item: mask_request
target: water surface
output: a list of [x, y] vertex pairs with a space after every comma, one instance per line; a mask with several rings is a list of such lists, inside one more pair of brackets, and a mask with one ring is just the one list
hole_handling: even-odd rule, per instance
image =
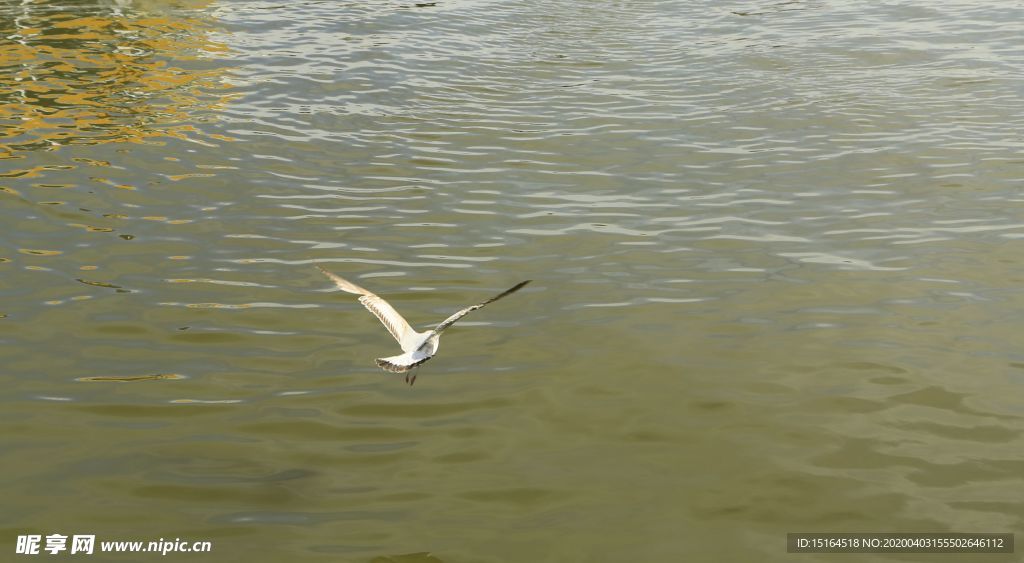
[[[28, 2], [0, 7], [0, 327], [5, 481], [0, 529], [8, 554], [19, 534], [95, 533], [98, 540], [212, 540], [213, 555], [170, 554], [188, 560], [497, 562], [785, 560], [786, 532], [863, 531], [1015, 532], [1023, 527], [1024, 357], [1020, 349], [1024, 235], [1021, 7], [1011, 3], [946, 2], [939, 6], [829, 2], [478, 2]], [[412, 388], [372, 363], [398, 349], [374, 318], [315, 271], [317, 263], [383, 294], [419, 328], [527, 278], [534, 284], [456, 325]]]

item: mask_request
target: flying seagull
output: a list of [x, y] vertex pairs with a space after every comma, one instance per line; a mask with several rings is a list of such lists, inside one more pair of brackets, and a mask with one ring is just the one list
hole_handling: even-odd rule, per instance
[[359, 295], [359, 301], [379, 319], [401, 346], [403, 353], [395, 356], [376, 359], [376, 365], [387, 371], [397, 373], [406, 373], [405, 381], [412, 385], [415, 381], [415, 375], [410, 379], [409, 370], [425, 362], [435, 355], [439, 348], [439, 339], [442, 332], [469, 313], [517, 291], [533, 280], [527, 280], [519, 283], [507, 290], [481, 303], [467, 307], [453, 314], [429, 331], [417, 333], [409, 324], [387, 301], [373, 293], [328, 271], [320, 266], [316, 267], [332, 280], [343, 291]]

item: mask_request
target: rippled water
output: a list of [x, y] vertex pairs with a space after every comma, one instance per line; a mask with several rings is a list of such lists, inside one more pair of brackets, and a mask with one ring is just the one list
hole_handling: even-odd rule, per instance
[[[0, 357], [4, 428], [3, 549], [10, 553], [19, 534], [96, 534], [98, 540], [209, 539], [213, 555], [169, 554], [191, 560], [436, 562], [784, 560], [787, 531], [1018, 531], [1024, 522], [1024, 355], [1020, 348], [1024, 234], [1022, 81], [1024, 10], [1017, 3], [677, 2], [194, 2], [20, 2], [0, 6]], [[375, 320], [314, 270], [316, 262], [385, 295], [420, 328], [526, 278], [534, 284], [458, 324], [412, 388], [372, 363], [398, 350]]]

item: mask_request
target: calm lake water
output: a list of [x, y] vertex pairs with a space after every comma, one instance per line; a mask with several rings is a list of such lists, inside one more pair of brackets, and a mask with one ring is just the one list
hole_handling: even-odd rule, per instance
[[[19, 534], [95, 534], [98, 541], [174, 539], [212, 542], [212, 554], [167, 554], [167, 561], [509, 562], [786, 561], [786, 532], [1016, 532], [1024, 529], [1024, 110], [1024, 9], [1018, 2], [887, 2], [465, 1], [348, 3], [321, 1], [27, 1], [0, 3], [0, 416], [3, 426], [0, 550], [12, 558]], [[314, 269], [318, 263], [385, 296], [419, 328], [527, 278], [534, 284], [453, 327], [412, 388], [372, 362], [399, 350], [377, 321]], [[934, 561], [934, 555], [858, 555], [843, 561]], [[89, 561], [155, 561], [161, 555], [97, 553]], [[836, 561], [835, 555], [801, 555], [801, 561]]]

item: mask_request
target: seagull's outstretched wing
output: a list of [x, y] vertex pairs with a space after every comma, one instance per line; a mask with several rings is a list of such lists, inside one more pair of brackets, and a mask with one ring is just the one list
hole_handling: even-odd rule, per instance
[[467, 314], [473, 311], [481, 308], [493, 302], [517, 291], [533, 280], [526, 280], [499, 294], [483, 302], [463, 309], [457, 312], [436, 326], [431, 332], [438, 335]]
[[366, 308], [377, 317], [399, 343], [405, 352], [409, 352], [416, 344], [418, 334], [400, 314], [386, 301], [377, 295], [318, 266], [319, 270], [332, 280], [341, 290], [351, 293], [360, 295], [359, 300]]

